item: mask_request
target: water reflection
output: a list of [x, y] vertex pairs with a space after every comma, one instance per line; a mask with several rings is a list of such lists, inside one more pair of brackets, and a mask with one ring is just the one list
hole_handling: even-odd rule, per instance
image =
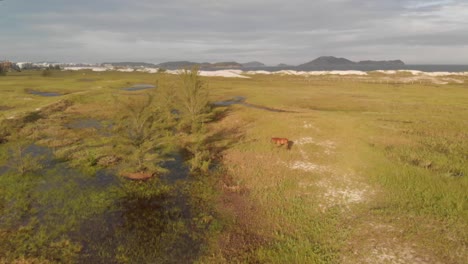
[[149, 89], [156, 88], [154, 85], [148, 84], [136, 84], [130, 87], [124, 88], [122, 88], [122, 90], [129, 91], [136, 91]]
[[47, 97], [51, 97], [62, 96], [62, 94], [55, 92], [45, 92], [32, 90], [28, 90], [27, 93], [40, 96]]
[[[35, 174], [22, 177], [22, 185], [29, 181], [27, 188], [21, 192], [23, 203], [28, 204], [21, 217], [21, 226], [30, 226], [27, 231], [31, 237], [37, 237], [41, 234], [47, 234], [40, 245], [33, 240], [21, 242], [45, 251], [42, 247], [48, 247], [48, 242], [52, 243], [60, 239], [70, 240], [69, 246], [77, 244], [81, 247], [74, 262], [83, 263], [190, 263], [196, 260], [202, 247], [205, 227], [197, 225], [192, 218], [204, 208], [191, 208], [188, 201], [189, 195], [184, 187], [187, 182], [188, 170], [181, 155], [175, 154], [173, 160], [164, 164], [171, 172], [160, 178], [156, 177], [144, 182], [130, 181], [117, 176], [111, 170], [99, 170], [94, 174], [90, 175], [76, 168], [69, 167], [67, 163], [57, 161], [51, 149], [32, 144], [25, 148], [25, 154], [41, 158], [43, 168]], [[13, 206], [11, 210], [2, 211], [0, 219], [0, 228], [10, 229], [15, 233], [18, 212]], [[6, 177], [19, 177], [13, 173], [6, 173]], [[60, 260], [66, 262], [66, 258]]]
[[83, 119], [74, 120], [65, 126], [71, 129], [83, 129], [90, 128], [101, 129], [102, 127], [102, 125], [100, 121], [95, 119], [87, 118]]
[[223, 101], [219, 101], [212, 103], [215, 106], [230, 106], [236, 104], [251, 108], [259, 109], [272, 112], [293, 112], [291, 111], [267, 107], [265, 106], [257, 105], [245, 102], [246, 98], [247, 97], [240, 96], [236, 96], [231, 99]]

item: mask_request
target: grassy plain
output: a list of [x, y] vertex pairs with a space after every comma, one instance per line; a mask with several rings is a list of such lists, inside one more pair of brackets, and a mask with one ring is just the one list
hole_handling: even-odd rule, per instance
[[[238, 215], [238, 230], [233, 230], [224, 243], [239, 247], [240, 251], [233, 251], [234, 258], [242, 262], [281, 263], [463, 263], [467, 262], [468, 184], [468, 90], [466, 84], [455, 83], [444, 85], [429, 83], [405, 84], [398, 81], [397, 75], [389, 83], [377, 81], [379, 76], [363, 77], [304, 77], [259, 75], [247, 80], [210, 80], [213, 94], [217, 100], [231, 96], [245, 96], [248, 103], [289, 111], [285, 112], [274, 112], [234, 105], [231, 113], [224, 121], [224, 125], [240, 127], [244, 134], [243, 139], [225, 153], [223, 165], [227, 168], [227, 192], [236, 192], [243, 199], [227, 196], [223, 206], [231, 207], [233, 215]], [[272, 137], [286, 137], [295, 143], [290, 151], [275, 146], [268, 141]]]
[[[221, 176], [215, 180], [219, 194], [198, 192], [216, 200], [216, 208], [223, 228], [213, 232], [198, 263], [453, 263], [468, 263], [468, 90], [466, 77], [456, 77], [466, 83], [453, 82], [443, 85], [429, 82], [403, 83], [398, 81], [399, 75], [392, 76], [392, 81], [379, 81], [380, 75], [374, 74], [368, 77], [338, 76], [317, 76], [313, 77], [257, 75], [249, 79], [205, 78], [212, 101], [220, 101], [243, 95], [248, 103], [283, 110], [278, 112], [238, 105], [228, 106], [222, 119], [207, 126], [211, 134], [227, 141], [221, 153]], [[115, 113], [115, 95], [130, 94], [119, 89], [141, 83], [156, 84], [161, 76], [144, 73], [102, 72], [81, 71], [77, 72], [55, 72], [49, 77], [42, 77], [39, 72], [13, 73], [0, 79], [0, 119], [14, 119], [67, 98], [74, 104], [65, 111], [54, 113], [50, 119], [58, 124], [81, 118], [108, 119]], [[87, 132], [53, 129], [61, 140], [85, 137]], [[290, 151], [271, 144], [270, 137], [286, 137], [294, 143]], [[28, 90], [63, 93], [61, 97], [44, 97], [28, 94]], [[57, 241], [66, 245], [70, 252], [79, 251], [71, 241]], [[43, 142], [43, 144], [61, 146], [68, 142]], [[49, 122], [41, 127], [40, 133], [54, 125]], [[177, 77], [170, 75], [163, 75], [169, 81]], [[102, 200], [96, 210], [106, 205]], [[92, 144], [102, 144], [97, 138]], [[3, 160], [9, 153], [3, 151]], [[5, 194], [9, 189], [0, 187]]]

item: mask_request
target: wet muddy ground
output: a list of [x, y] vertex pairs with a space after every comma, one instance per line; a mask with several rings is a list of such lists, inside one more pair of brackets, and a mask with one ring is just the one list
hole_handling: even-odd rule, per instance
[[[21, 191], [26, 196], [21, 198], [28, 206], [21, 219], [22, 226], [31, 226], [29, 236], [36, 237], [45, 232], [47, 240], [54, 241], [65, 238], [79, 250], [75, 262], [80, 263], [117, 263], [130, 261], [132, 263], [189, 263], [196, 260], [204, 243], [204, 236], [206, 225], [193, 220], [194, 215], [200, 214], [204, 208], [194, 208], [190, 203], [190, 194], [185, 186], [190, 183], [189, 171], [181, 154], [174, 153], [171, 160], [161, 164], [170, 171], [161, 176], [143, 182], [130, 180], [120, 177], [111, 169], [100, 169], [91, 173], [72, 167], [66, 162], [56, 159], [52, 149], [32, 144], [24, 147], [22, 157], [40, 161], [40, 168], [27, 176], [20, 176], [14, 169], [18, 161], [11, 157], [0, 169], [1, 180], [9, 182], [11, 191], [15, 191], [15, 178], [27, 179], [29, 187]], [[14, 230], [17, 224], [10, 224], [18, 212], [12, 200], [9, 210], [5, 210], [0, 220], [0, 230]], [[75, 129], [86, 128], [102, 128], [101, 122], [90, 119], [71, 122], [68, 126]], [[10, 148], [8, 156], [13, 157], [14, 148]]]
[[287, 112], [291, 113], [292, 111], [285, 110], [268, 107], [249, 103], [246, 102], [246, 97], [240, 96], [236, 96], [231, 99], [223, 101], [218, 101], [213, 103], [214, 106], [229, 106], [237, 104], [240, 105], [251, 108], [259, 109], [271, 112]]

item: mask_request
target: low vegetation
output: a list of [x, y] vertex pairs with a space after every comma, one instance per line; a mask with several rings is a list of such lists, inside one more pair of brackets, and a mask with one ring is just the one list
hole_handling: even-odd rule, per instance
[[[55, 71], [51, 78], [43, 78], [40, 71], [10, 72], [0, 80], [0, 158], [0, 263], [97, 263], [166, 263], [468, 263], [468, 194], [468, 143], [468, 96], [465, 76], [450, 84], [420, 83], [386, 83], [363, 81], [359, 77], [258, 75], [248, 79], [202, 78], [190, 70], [178, 75], [141, 73]], [[242, 95], [248, 104], [213, 107], [210, 102], [228, 100]], [[155, 89], [127, 92], [120, 88], [142, 83], [157, 84]], [[145, 181], [132, 181], [120, 176], [128, 173], [141, 173], [155, 176]], [[292, 142], [290, 150], [271, 143], [271, 137], [287, 138]], [[61, 93], [56, 97], [43, 97], [26, 93], [29, 90]]]

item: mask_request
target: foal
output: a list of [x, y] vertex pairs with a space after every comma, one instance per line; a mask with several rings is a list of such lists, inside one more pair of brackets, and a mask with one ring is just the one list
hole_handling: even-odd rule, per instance
[[275, 137], [271, 138], [272, 143], [277, 144], [275, 145], [280, 146], [285, 145], [288, 150], [289, 148], [289, 140], [286, 138], [278, 138]]

